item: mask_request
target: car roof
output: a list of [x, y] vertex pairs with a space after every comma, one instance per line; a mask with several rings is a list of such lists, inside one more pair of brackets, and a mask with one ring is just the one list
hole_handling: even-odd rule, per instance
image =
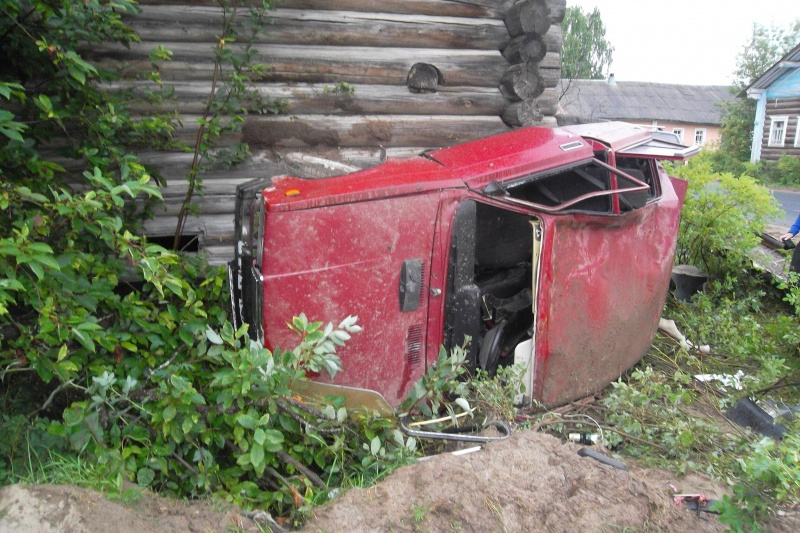
[[463, 187], [481, 189], [493, 181], [503, 181], [589, 160], [594, 156], [592, 145], [587, 139], [597, 141], [619, 152], [646, 157], [669, 158], [668, 154], [676, 151], [675, 145], [668, 146], [666, 151], [650, 148], [654, 141], [650, 132], [620, 121], [558, 128], [538, 127], [527, 127], [441, 149], [428, 151], [410, 158], [396, 159], [392, 158], [378, 166], [348, 174], [323, 179], [309, 179], [281, 176], [273, 178], [273, 187], [267, 190], [270, 210], [293, 210], [423, 192], [429, 190]]

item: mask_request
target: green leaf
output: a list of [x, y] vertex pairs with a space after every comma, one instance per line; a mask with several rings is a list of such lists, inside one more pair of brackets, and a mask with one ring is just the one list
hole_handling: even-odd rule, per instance
[[270, 452], [275, 453], [281, 451], [283, 448], [284, 436], [282, 432], [272, 429], [266, 429], [265, 432], [265, 436], [264, 449]]
[[139, 486], [146, 487], [150, 486], [155, 478], [155, 471], [150, 468], [146, 467], [141, 467], [137, 472], [137, 483]]
[[36, 105], [43, 111], [45, 112], [48, 117], [52, 117], [53, 113], [53, 108], [52, 103], [49, 97], [44, 94], [40, 94], [35, 100]]
[[1, 126], [0, 127], [0, 132], [7, 137], [12, 140], [20, 142], [24, 142], [24, 138], [22, 136], [18, 131], [14, 130]]
[[76, 328], [72, 328], [71, 331], [76, 340], [86, 349], [93, 353], [96, 351], [96, 348], [92, 338], [84, 334], [81, 330]]
[[258, 444], [254, 444], [250, 451], [250, 461], [254, 469], [258, 475], [262, 474], [265, 468], [265, 455], [264, 448]]
[[86, 83], [86, 78], [84, 72], [81, 70], [72, 66], [68, 67], [68, 71], [71, 77], [77, 81], [82, 85]]
[[169, 422], [173, 420], [177, 414], [177, 410], [173, 405], [169, 405], [164, 408], [162, 415], [165, 422]]
[[221, 336], [209, 327], [205, 332], [205, 335], [209, 342], [216, 345], [223, 345], [223, 340]]
[[236, 422], [241, 426], [247, 429], [255, 429], [258, 424], [258, 420], [254, 417], [248, 414], [241, 413], [236, 416]]
[[32, 262], [28, 264], [28, 266], [34, 273], [40, 281], [44, 279], [44, 271], [39, 263]]
[[371, 455], [376, 456], [379, 454], [381, 447], [381, 442], [379, 437], [375, 436], [371, 441], [370, 446], [370, 451]]

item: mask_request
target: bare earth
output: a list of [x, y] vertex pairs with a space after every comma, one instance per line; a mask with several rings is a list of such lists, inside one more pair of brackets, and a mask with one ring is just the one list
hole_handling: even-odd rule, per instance
[[[398, 470], [374, 488], [351, 490], [319, 510], [301, 531], [311, 533], [408, 532], [641, 532], [718, 532], [726, 529], [713, 514], [692, 512], [673, 503], [673, 492], [702, 493], [711, 498], [720, 498], [726, 488], [696, 474], [680, 478], [664, 471], [641, 469], [629, 463], [626, 472], [577, 455], [580, 447], [541, 433], [522, 431], [505, 441], [490, 444], [481, 451], [459, 456], [444, 454]], [[136, 501], [123, 504], [84, 489], [67, 486], [15, 486], [0, 489], [0, 533], [161, 533], [259, 531], [252, 520], [239, 513], [210, 502], [184, 503], [145, 493]], [[769, 531], [800, 531], [800, 518], [795, 512], [772, 523]]]

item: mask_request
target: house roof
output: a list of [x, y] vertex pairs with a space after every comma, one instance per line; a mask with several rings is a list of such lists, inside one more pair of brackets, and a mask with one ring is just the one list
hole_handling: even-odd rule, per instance
[[560, 99], [558, 116], [583, 122], [589, 121], [622, 120], [630, 122], [658, 120], [660, 121], [715, 125], [721, 124], [719, 103], [733, 98], [729, 86], [703, 85], [683, 85], [643, 82], [615, 82], [612, 75], [611, 80], [561, 80], [559, 87], [559, 94], [563, 94]]
[[788, 71], [800, 68], [800, 44], [798, 44], [771, 67], [761, 76], [751, 83], [743, 92], [750, 96], [754, 96], [758, 93], [769, 88], [772, 84], [784, 75]]

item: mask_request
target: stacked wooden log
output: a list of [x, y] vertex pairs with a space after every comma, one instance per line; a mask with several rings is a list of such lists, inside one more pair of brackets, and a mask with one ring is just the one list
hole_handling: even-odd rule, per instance
[[[376, 164], [382, 155], [399, 156], [453, 144], [532, 124], [555, 125], [556, 87], [560, 74], [561, 27], [567, 0], [282, 0], [269, 15], [272, 22], [255, 39], [260, 61], [270, 66], [256, 84], [262, 95], [286, 102], [283, 115], [248, 115], [243, 131], [229, 140], [248, 143], [255, 159], [238, 169], [214, 171], [204, 177], [205, 188], [233, 197], [236, 184], [250, 178], [284, 172], [280, 160], [290, 152], [325, 157], [360, 167]], [[129, 47], [96, 47], [91, 54], [105, 66], [121, 66], [131, 74], [128, 85], [144, 92], [146, 83], [136, 79], [137, 73], [150, 68], [149, 53], [159, 44], [172, 51], [172, 60], [160, 65], [161, 77], [175, 88], [176, 101], [171, 107], [184, 118], [177, 137], [190, 142], [197, 133], [197, 123], [212, 85], [213, 47], [217, 45], [221, 13], [214, 0], [139, 0], [143, 12], [129, 21], [141, 38], [141, 43]], [[179, 202], [190, 157], [179, 153], [144, 154], [157, 164], [169, 184], [166, 191], [168, 203]], [[196, 227], [215, 216], [228, 214], [232, 200], [204, 201]], [[233, 230], [218, 233], [223, 224], [215, 224], [214, 235], [206, 231], [205, 245], [227, 246]], [[142, 105], [137, 111], [145, 114], [168, 108]], [[155, 231], [163, 233], [170, 223], [157, 221]], [[169, 206], [163, 217], [169, 218], [176, 208]]]
[[[545, 40], [551, 27], [550, 8], [546, 0], [524, 0], [514, 4], [504, 18], [504, 23], [512, 39], [503, 50], [503, 55], [511, 64], [500, 81], [500, 91], [511, 103], [506, 106], [502, 116], [505, 123], [510, 126], [522, 126], [540, 123], [545, 113], [554, 114], [557, 99], [553, 93], [560, 77], [560, 57], [548, 56], [548, 46]], [[546, 96], [542, 97], [547, 87], [552, 91]]]

